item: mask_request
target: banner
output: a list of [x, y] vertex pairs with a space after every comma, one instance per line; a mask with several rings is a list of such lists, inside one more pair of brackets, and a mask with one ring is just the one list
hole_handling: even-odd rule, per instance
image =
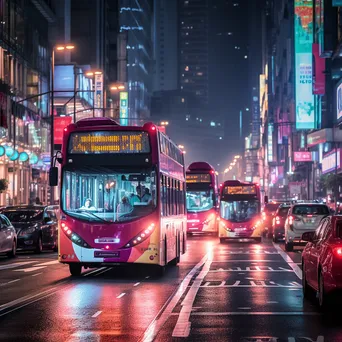
[[294, 154], [294, 161], [297, 162], [311, 162], [312, 160], [312, 153], [308, 151], [295, 151]]
[[120, 92], [120, 124], [123, 126], [127, 126], [128, 124], [128, 92]]
[[313, 0], [295, 0], [295, 83], [296, 116], [296, 129], [315, 129], [314, 96], [312, 86], [312, 55], [313, 33]]
[[54, 144], [57, 145], [61, 145], [63, 140], [63, 136], [64, 128], [68, 126], [68, 125], [72, 123], [72, 117], [70, 116], [66, 116], [68, 117], [54, 117]]
[[104, 116], [103, 113], [103, 106], [104, 108], [103, 101], [103, 74], [95, 74], [95, 107], [96, 109], [95, 114], [96, 112], [95, 116], [99, 117]]
[[324, 95], [325, 93], [325, 60], [324, 58], [320, 58], [319, 53], [319, 44], [315, 43], [312, 45], [313, 61], [314, 66], [313, 75], [313, 94], [320, 95]]
[[332, 0], [332, 6], [334, 7], [338, 7], [342, 6], [342, 0]]
[[336, 93], [336, 104], [337, 118], [338, 122], [340, 122], [342, 117], [342, 83], [341, 83], [337, 86]]

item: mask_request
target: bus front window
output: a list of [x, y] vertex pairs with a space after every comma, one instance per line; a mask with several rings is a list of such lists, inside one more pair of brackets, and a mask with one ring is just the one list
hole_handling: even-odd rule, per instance
[[245, 222], [250, 220], [258, 215], [258, 211], [259, 203], [257, 200], [243, 201], [223, 201], [223, 199], [220, 203], [220, 214], [222, 218], [228, 220], [232, 222]]
[[151, 170], [137, 171], [133, 170], [127, 171], [122, 171], [99, 167], [90, 167], [86, 168], [63, 169], [62, 204], [62, 210], [67, 214], [73, 217], [92, 222], [121, 222], [133, 220], [143, 217], [151, 213], [156, 207], [157, 200], [156, 195], [156, 177], [155, 172]]
[[213, 190], [210, 190], [206, 191], [187, 191], [186, 196], [186, 200], [187, 210], [190, 212], [198, 212], [205, 211], [210, 209], [214, 207], [213, 198]]

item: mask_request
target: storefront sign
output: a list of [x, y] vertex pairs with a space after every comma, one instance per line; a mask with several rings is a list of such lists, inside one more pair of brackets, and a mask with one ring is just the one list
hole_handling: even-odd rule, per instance
[[267, 148], [268, 162], [273, 162], [273, 126], [274, 125], [270, 124], [268, 126], [268, 137]]
[[259, 96], [257, 88], [253, 88], [252, 93], [252, 146], [253, 148], [257, 148], [259, 147], [260, 133], [260, 113]]
[[294, 152], [294, 161], [297, 162], [311, 162], [312, 160], [312, 153], [308, 151], [297, 151], [299, 152]]
[[336, 101], [337, 119], [339, 121], [341, 121], [342, 115], [342, 82], [337, 86], [336, 93]]
[[312, 86], [312, 54], [313, 32], [313, 1], [311, 0], [304, 1], [300, 0], [295, 0], [295, 71], [295, 87], [296, 109], [296, 128], [300, 130], [303, 129], [315, 129], [315, 124], [314, 97]]
[[337, 170], [340, 170], [341, 164], [341, 150], [339, 149], [337, 149], [337, 153], [336, 155], [336, 150], [334, 150], [323, 156], [322, 165], [322, 173], [325, 174], [335, 170], [337, 167]]
[[95, 100], [96, 116], [101, 117], [99, 116], [104, 116], [102, 115], [103, 103], [103, 74], [95, 74]]
[[313, 94], [320, 95], [324, 95], [325, 93], [325, 59], [320, 57], [319, 54], [319, 44], [315, 43], [312, 46], [313, 60], [314, 64], [313, 75]]
[[342, 6], [342, 0], [332, 0], [332, 3], [333, 7], [338, 7]]
[[68, 126], [72, 121], [72, 117], [70, 116], [66, 117], [54, 117], [54, 144], [56, 145], [60, 145], [61, 143], [62, 145], [64, 128]]
[[123, 126], [127, 126], [128, 124], [128, 92], [120, 92], [120, 124]]
[[333, 136], [331, 127], [326, 129], [324, 129], [316, 131], [307, 135], [307, 146], [310, 147], [320, 144], [320, 143], [331, 142], [333, 141]]

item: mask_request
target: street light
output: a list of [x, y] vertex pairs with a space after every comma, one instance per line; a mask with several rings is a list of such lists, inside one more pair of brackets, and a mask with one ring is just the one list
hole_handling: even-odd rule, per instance
[[161, 126], [165, 126], [169, 125], [169, 122], [167, 121], [163, 121], [159, 124], [161, 124]]
[[120, 90], [124, 90], [126, 89], [125, 85], [121, 84], [115, 84], [111, 86], [110, 85], [110, 90], [115, 91]]
[[[55, 56], [55, 50], [59, 52], [62, 51], [67, 50], [71, 51], [76, 47], [73, 45], [69, 44], [67, 45], [59, 45], [52, 48], [52, 58], [51, 65], [52, 63], [51, 78], [51, 122], [50, 126], [51, 130], [50, 139], [51, 137], [50, 143], [51, 147], [50, 148], [50, 165], [53, 166], [54, 150], [54, 78]], [[50, 189], [50, 201], [53, 206], [54, 203], [54, 190]]]
[[177, 146], [181, 149], [184, 149], [184, 145], [179, 145]]

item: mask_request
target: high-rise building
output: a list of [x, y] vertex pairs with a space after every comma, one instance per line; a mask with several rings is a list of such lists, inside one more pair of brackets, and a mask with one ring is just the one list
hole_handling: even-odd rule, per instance
[[178, 33], [178, 5], [177, 1], [159, 0], [154, 0], [154, 51], [155, 67], [153, 91], [165, 91], [178, 89]]
[[195, 94], [199, 101], [205, 104], [209, 102], [208, 96], [209, 92], [208, 87], [208, 76], [209, 32], [209, 11], [208, 0], [179, 0], [179, 47], [180, 51], [179, 62], [179, 77], [180, 89]]
[[127, 62], [126, 79], [120, 79], [127, 82], [128, 90], [128, 124], [138, 124], [142, 118], [148, 118], [150, 113], [152, 90], [153, 60], [153, 44], [152, 40], [153, 36], [153, 0], [119, 0], [119, 15], [120, 33], [126, 35], [126, 50], [124, 54]]

